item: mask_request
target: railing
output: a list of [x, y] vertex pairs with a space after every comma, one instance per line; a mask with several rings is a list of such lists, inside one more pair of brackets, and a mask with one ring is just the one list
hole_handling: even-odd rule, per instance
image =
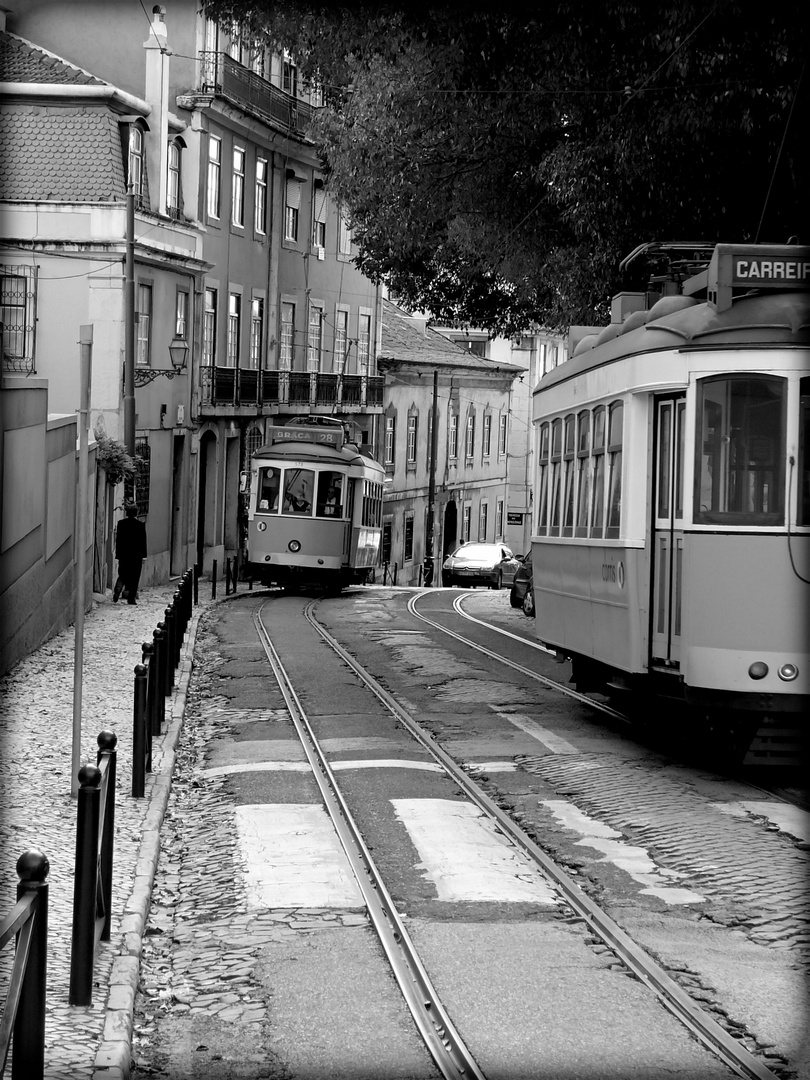
[[310, 125], [315, 109], [311, 105], [291, 96], [239, 63], [227, 54], [219, 52], [203, 52], [198, 55], [201, 62], [201, 84], [199, 89], [204, 93], [211, 93], [224, 98], [241, 108], [245, 108], [276, 124], [300, 133], [305, 133]]
[[272, 407], [301, 406], [334, 408], [348, 410], [366, 407], [383, 407], [384, 376], [342, 375], [327, 372], [271, 371], [214, 366], [206, 366], [201, 369], [200, 386], [202, 407], [220, 405], [255, 408], [262, 405]]
[[18, 859], [16, 867], [19, 879], [16, 904], [0, 926], [0, 950], [16, 935], [15, 957], [0, 1027], [0, 1077], [4, 1072], [10, 1045], [12, 1049], [12, 1080], [42, 1080], [44, 1069], [46, 987], [48, 923], [48, 883], [49, 861], [41, 851], [29, 850]]
[[151, 771], [152, 757], [152, 737], [160, 734], [165, 720], [165, 701], [174, 686], [174, 673], [180, 662], [185, 634], [190, 621], [197, 593], [196, 569], [189, 569], [184, 574], [170, 606], [165, 609], [165, 617], [153, 632], [153, 642], [142, 644], [142, 663], [134, 668], [132, 797], [144, 797], [146, 773]]
[[92, 1001], [93, 972], [97, 942], [110, 939], [115, 798], [116, 760], [117, 735], [109, 731], [102, 731], [98, 737], [97, 767], [86, 763], [78, 772], [80, 786], [78, 794], [73, 916], [69, 992], [69, 1005], [90, 1005]]

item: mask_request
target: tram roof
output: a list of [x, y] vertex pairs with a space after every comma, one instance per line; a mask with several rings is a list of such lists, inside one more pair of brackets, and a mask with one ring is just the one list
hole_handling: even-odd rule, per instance
[[603, 329], [590, 347], [580, 342], [580, 351], [545, 375], [535, 387], [535, 394], [587, 371], [631, 356], [655, 351], [763, 345], [810, 346], [810, 293], [797, 290], [783, 293], [750, 293], [735, 298], [727, 309], [720, 310], [711, 302], [700, 302], [690, 296], [676, 295], [663, 297], [647, 312], [635, 312], [622, 323], [611, 324]]
[[[254, 456], [266, 459], [273, 459], [305, 461], [323, 465], [356, 466], [370, 469], [383, 475], [384, 468], [372, 458], [362, 454], [356, 445], [344, 443], [340, 448], [332, 446], [297, 440], [293, 442], [277, 442], [264, 445], [255, 451]], [[314, 434], [318, 429], [312, 429]]]

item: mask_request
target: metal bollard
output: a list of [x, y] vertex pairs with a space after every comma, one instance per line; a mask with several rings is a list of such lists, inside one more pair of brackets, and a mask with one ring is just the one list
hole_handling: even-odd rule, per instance
[[148, 719], [147, 712], [148, 668], [143, 664], [135, 665], [134, 694], [133, 742], [132, 778], [131, 793], [134, 798], [142, 798], [145, 793], [145, 783]]
[[225, 565], [225, 591], [226, 595], [229, 595], [231, 590], [231, 560], [228, 558]]
[[92, 982], [95, 947], [95, 921], [98, 855], [98, 834], [100, 818], [101, 794], [100, 790], [101, 772], [96, 766], [86, 764], [79, 769], [78, 778], [80, 786], [78, 793], [77, 824], [69, 998], [69, 1005], [90, 1005], [92, 998]]
[[166, 661], [165, 678], [166, 695], [170, 696], [174, 683], [174, 668], [175, 634], [174, 614], [172, 606], [168, 606], [165, 610], [164, 627], [164, 631], [166, 635], [165, 650]]
[[216, 598], [217, 570], [217, 560], [213, 560], [212, 565], [211, 578], [212, 594], [211, 592], [212, 600]]
[[195, 606], [197, 606], [199, 602], [199, 586], [200, 568], [199, 564], [195, 564], [193, 571], [193, 601]]
[[36, 894], [25, 972], [21, 985], [13, 1034], [12, 1080], [41, 1080], [44, 1074], [47, 966], [48, 914], [48, 887], [49, 859], [40, 851], [32, 849], [21, 855], [16, 864], [18, 878], [17, 901], [32, 893]]
[[158, 623], [153, 633], [154, 647], [154, 654], [151, 662], [154, 666], [154, 708], [152, 730], [154, 734], [160, 734], [165, 718], [165, 678], [163, 673], [164, 657], [164, 647], [163, 642], [164, 636], [162, 623]]
[[174, 594], [175, 641], [174, 664], [176, 670], [179, 666], [182, 654], [182, 649], [186, 628], [184, 618], [184, 611], [181, 592], [178, 589]]
[[101, 880], [99, 890], [103, 906], [104, 922], [100, 940], [109, 941], [111, 932], [112, 883], [112, 873], [115, 830], [115, 799], [117, 760], [117, 737], [112, 731], [104, 730], [96, 737], [99, 748], [97, 755], [97, 765], [101, 768], [106, 758], [106, 767], [103, 768], [101, 819], [101, 834], [99, 844], [99, 873]]

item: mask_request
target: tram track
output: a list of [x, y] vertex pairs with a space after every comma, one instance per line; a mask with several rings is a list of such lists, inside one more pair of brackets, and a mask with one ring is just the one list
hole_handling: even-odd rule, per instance
[[[568, 906], [589, 929], [689, 1032], [737, 1074], [755, 1080], [778, 1080], [777, 1076], [735, 1039], [686, 993], [683, 988], [576, 884], [571, 877], [542, 850], [409, 713], [328, 631], [315, 615], [318, 599], [308, 602], [303, 614], [318, 634], [414, 738], [433, 757], [470, 800], [522, 853], [551, 880]], [[469, 640], [416, 611], [417, 596], [407, 604], [410, 615], [524, 675], [623, 721], [620, 713]], [[372, 916], [376, 930], [394, 943], [386, 947], [386, 955], [398, 957], [396, 961], [407, 981], [410, 961], [399, 960], [401, 943], [408, 952], [412, 947], [406, 934], [392, 920], [395, 913], [389, 898], [384, 901], [377, 919]], [[445, 1033], [454, 1031], [448, 1016], [443, 1018], [438, 1029], [434, 1021], [439, 999], [431, 997], [429, 1022], [426, 1026], [423, 1005], [410, 1006], [415, 1017], [421, 1016], [420, 1031], [439, 1033], [438, 1044], [428, 1044], [437, 1062], [447, 1051]], [[312, 758], [319, 784], [330, 791], [330, 802], [343, 803], [333, 779], [319, 756]], [[463, 1052], [460, 1040], [440, 1065], [445, 1075], [482, 1075], [478, 1072], [452, 1073]], [[357, 872], [376, 882], [376, 871], [371, 871], [371, 858], [366, 851], [364, 856], [353, 855], [350, 861]], [[386, 896], [384, 886], [372, 884], [369, 897]], [[291, 688], [290, 699], [296, 712], [301, 709]], [[346, 841], [363, 851], [362, 838]], [[337, 810], [339, 818], [348, 819], [348, 811]], [[462, 597], [454, 605], [459, 612]], [[422, 967], [416, 958], [415, 969]]]

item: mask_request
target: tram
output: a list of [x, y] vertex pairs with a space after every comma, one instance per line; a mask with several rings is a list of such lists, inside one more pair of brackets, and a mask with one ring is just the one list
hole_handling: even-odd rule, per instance
[[252, 455], [248, 509], [247, 576], [264, 584], [295, 588], [308, 584], [335, 592], [352, 583], [366, 583], [378, 563], [381, 535], [384, 468], [360, 449], [347, 423], [335, 418], [301, 418], [271, 429], [269, 442]]
[[569, 359], [542, 377], [532, 393], [535, 460], [532, 560], [537, 636], [563, 660], [570, 659], [577, 689], [601, 691], [623, 702], [634, 692], [685, 702], [706, 732], [738, 750], [769, 739], [778, 757], [779, 732], [803, 730], [810, 703], [810, 463], [807, 458], [810, 398], [810, 248], [790, 245], [720, 245], [704, 256], [703, 269], [683, 279], [668, 295], [624, 294], [614, 299], [611, 325], [580, 341]]

